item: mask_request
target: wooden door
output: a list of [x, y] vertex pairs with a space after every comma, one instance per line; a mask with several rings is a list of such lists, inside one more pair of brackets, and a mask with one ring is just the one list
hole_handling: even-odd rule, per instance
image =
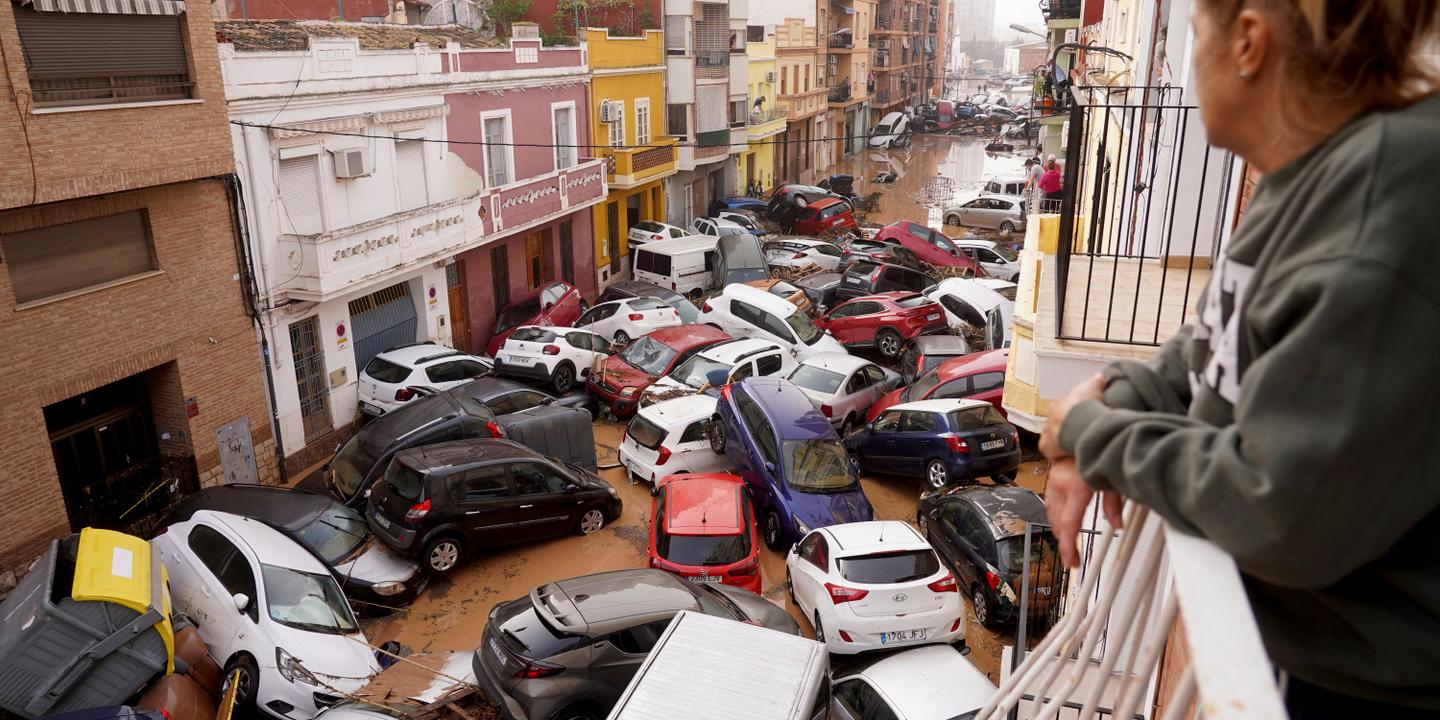
[[471, 352], [470, 341], [470, 332], [465, 290], [461, 280], [464, 274], [463, 261], [458, 259], [455, 263], [446, 266], [447, 291], [452, 338], [452, 344], [455, 348], [465, 352]]
[[525, 235], [526, 257], [527, 287], [537, 288], [546, 281], [544, 249], [543, 237], [537, 232]]

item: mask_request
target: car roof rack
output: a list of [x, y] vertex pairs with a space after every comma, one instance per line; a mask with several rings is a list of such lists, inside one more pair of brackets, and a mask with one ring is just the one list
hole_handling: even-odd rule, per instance
[[460, 355], [464, 355], [467, 353], [455, 350], [449, 350], [447, 351], [422, 357], [415, 361], [417, 365], [429, 362], [435, 360]]

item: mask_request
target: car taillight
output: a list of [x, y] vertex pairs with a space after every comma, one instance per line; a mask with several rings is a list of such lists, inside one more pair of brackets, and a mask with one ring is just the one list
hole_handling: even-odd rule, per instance
[[957, 617], [950, 629], [949, 632], [953, 632], [957, 631], [964, 620], [964, 616], [962, 615]]
[[702, 312], [712, 312], [712, 307], [708, 302], [702, 303]]
[[410, 388], [400, 388], [395, 391], [394, 399], [397, 401], [407, 401], [413, 398], [415, 394]]
[[993, 590], [997, 591], [1001, 581], [1000, 580], [999, 576], [987, 570], [985, 575], [988, 586]]
[[868, 595], [868, 591], [860, 589], [850, 588], [830, 583], [825, 583], [824, 586], [829, 594], [833, 604], [841, 604], [846, 602], [857, 601], [864, 598]]
[[676, 283], [672, 281], [671, 286], [672, 284], [672, 290], [678, 290], [677, 284]]
[[564, 667], [534, 661], [530, 661], [523, 667], [514, 674], [514, 677], [524, 679], [536, 679], [550, 677], [563, 672]]
[[968, 443], [962, 438], [949, 434], [946, 438], [947, 445], [951, 452], [962, 454], [969, 454], [969, 449]]
[[747, 576], [756, 574], [759, 570], [759, 560], [758, 555], [750, 558], [730, 570], [728, 574], [735, 575]]
[[657, 458], [656, 465], [664, 465], [672, 455], [671, 450], [662, 445], [657, 450], [658, 455]]
[[412, 505], [407, 511], [405, 515], [405, 521], [408, 523], [413, 523], [422, 519], [427, 515], [431, 508], [430, 500], [427, 499], [419, 503]]
[[628, 315], [628, 319], [633, 322], [635, 321], [639, 321], [643, 319], [643, 315], [639, 313], [631, 313]]
[[841, 629], [838, 632], [840, 639], [845, 642], [853, 642], [852, 638], [845, 630]]
[[504, 438], [505, 436], [502, 429], [495, 420], [491, 420], [486, 423], [487, 430], [492, 438]]
[[806, 255], [802, 252], [798, 252], [792, 256], [792, 259], [805, 259]]
[[554, 345], [547, 345], [542, 348], [542, 353], [546, 355], [558, 355], [559, 351], [558, 346]]
[[828, 418], [832, 417], [833, 409], [830, 405], [826, 404], [822, 404], [820, 409], [823, 415]]
[[928, 584], [928, 588], [935, 592], [958, 592], [958, 586], [955, 577], [948, 573], [944, 578]]
[[661, 240], [663, 239], [663, 235], [659, 234], [654, 234], [653, 237], [654, 240]]

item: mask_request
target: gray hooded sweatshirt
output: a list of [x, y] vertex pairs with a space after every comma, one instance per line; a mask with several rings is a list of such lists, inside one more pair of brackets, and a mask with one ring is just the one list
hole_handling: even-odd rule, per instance
[[1440, 711], [1440, 312], [1440, 97], [1431, 97], [1401, 111], [1360, 116], [1314, 150], [1264, 178], [1199, 302], [1194, 322], [1171, 339], [1149, 363], [1120, 362], [1108, 367], [1105, 400], [1077, 404], [1062, 425], [1060, 445], [1075, 455], [1084, 480], [1097, 489], [1116, 490], [1151, 507], [1178, 529], [1209, 539], [1236, 559], [1267, 649], [1277, 666], [1312, 684], [1363, 698]]

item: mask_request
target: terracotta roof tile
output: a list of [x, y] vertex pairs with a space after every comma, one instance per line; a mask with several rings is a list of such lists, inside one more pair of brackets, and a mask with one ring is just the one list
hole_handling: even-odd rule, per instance
[[297, 51], [308, 49], [310, 37], [356, 37], [362, 49], [371, 50], [409, 49], [415, 42], [425, 42], [437, 50], [451, 40], [466, 48], [505, 48], [504, 42], [485, 34], [457, 25], [436, 26], [296, 20], [221, 20], [215, 22], [219, 42], [231, 42], [238, 52]]

